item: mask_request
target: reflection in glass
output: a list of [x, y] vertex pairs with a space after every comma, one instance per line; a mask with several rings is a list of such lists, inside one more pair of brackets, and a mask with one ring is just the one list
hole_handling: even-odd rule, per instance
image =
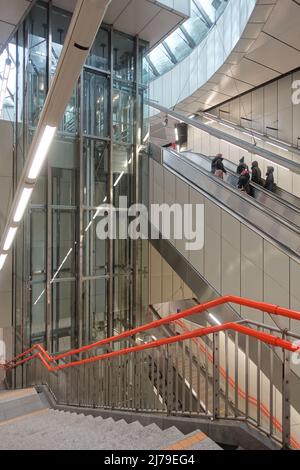
[[84, 76], [83, 121], [83, 129], [85, 134], [98, 137], [108, 137], [108, 118], [109, 114], [108, 109], [108, 99], [109, 81], [106, 77], [85, 71]]
[[53, 321], [52, 337], [53, 339], [53, 352], [60, 352], [68, 350], [72, 347], [71, 340], [71, 331], [72, 321], [74, 324], [75, 314], [75, 282], [63, 282], [59, 283], [54, 283], [52, 287], [52, 295], [53, 299], [52, 303]]
[[92, 47], [89, 55], [86, 62], [86, 65], [99, 69], [103, 70], [107, 70], [110, 68], [110, 64], [109, 57], [110, 57], [109, 50], [109, 34], [107, 30], [100, 28]]
[[83, 197], [84, 205], [90, 207], [97, 207], [103, 203], [108, 194], [108, 169], [109, 147], [108, 142], [100, 141], [89, 139], [84, 139], [83, 152]]
[[88, 325], [85, 326], [89, 330], [88, 333], [89, 341], [97, 341], [105, 338], [107, 325], [106, 319], [107, 317], [107, 283], [106, 279], [95, 279], [95, 280], [84, 281], [84, 306], [85, 318], [88, 319]]
[[52, 220], [52, 240], [53, 244], [52, 261], [52, 272], [53, 280], [57, 279], [74, 277], [75, 273], [75, 212], [67, 210], [54, 210]]
[[115, 78], [120, 79], [126, 81], [134, 81], [135, 77], [135, 42], [133, 39], [126, 36], [121, 33], [114, 32], [114, 51], [113, 49], [114, 56], [114, 72]]
[[53, 196], [52, 201], [53, 205], [61, 205], [74, 206], [76, 201], [76, 169], [52, 168], [52, 192]]
[[98, 223], [100, 219], [98, 211], [85, 211], [84, 216], [84, 227], [83, 250], [83, 272], [85, 277], [94, 276], [100, 276], [106, 274], [106, 259], [107, 241], [98, 238], [96, 231]]
[[31, 286], [31, 344], [40, 343], [38, 344], [43, 344], [45, 340], [46, 322], [46, 296], [45, 294], [46, 290], [46, 286], [44, 282], [33, 282]]
[[46, 246], [46, 210], [32, 210], [31, 213], [31, 275], [42, 273], [46, 273], [46, 252], [45, 254]]
[[133, 89], [127, 85], [127, 87], [120, 82], [114, 82], [113, 101], [113, 140], [124, 143], [133, 143], [134, 108], [135, 100]]
[[43, 107], [47, 92], [47, 38], [48, 34], [47, 17], [47, 9], [43, 6], [38, 4], [30, 13], [27, 20], [27, 26], [29, 33], [29, 54], [27, 67], [30, 98], [28, 101], [29, 115], [29, 122], [34, 127], [37, 125], [39, 117]]

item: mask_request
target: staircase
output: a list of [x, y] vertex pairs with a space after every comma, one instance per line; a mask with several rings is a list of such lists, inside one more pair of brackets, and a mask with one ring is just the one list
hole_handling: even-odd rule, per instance
[[33, 388], [10, 392], [0, 392], [0, 450], [220, 450], [222, 449], [200, 431], [195, 431], [187, 436], [174, 427], [162, 431], [155, 423], [145, 426], [136, 421], [129, 424], [124, 420], [115, 421], [111, 418], [95, 417], [50, 409], [42, 394], [38, 394]]

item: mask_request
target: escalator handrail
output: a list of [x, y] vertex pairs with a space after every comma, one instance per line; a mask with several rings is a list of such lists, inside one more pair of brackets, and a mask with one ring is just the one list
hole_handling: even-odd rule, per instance
[[[227, 190], [232, 192], [241, 199], [245, 199], [246, 197], [247, 202], [254, 206], [259, 211], [274, 219], [274, 223], [280, 223], [285, 226], [290, 230], [300, 235], [300, 228], [291, 222], [285, 219], [280, 215], [271, 210], [261, 206], [254, 198], [244, 195], [241, 191], [234, 187], [230, 185], [222, 179], [216, 177], [210, 172], [200, 167], [189, 160], [185, 159], [184, 163], [197, 170], [209, 178], [217, 184], [223, 187]], [[174, 155], [181, 160], [183, 156], [179, 152], [173, 151], [175, 150], [164, 149], [164, 151]], [[174, 170], [168, 163], [164, 162], [165, 166]], [[183, 176], [186, 178], [186, 176], [182, 175]]]
[[[277, 202], [290, 209], [300, 214], [300, 208], [292, 203], [287, 201], [279, 196], [276, 192], [272, 192], [267, 190], [262, 186], [259, 185], [251, 180], [249, 183], [255, 190], [261, 192], [272, 199], [276, 200]], [[236, 176], [237, 180], [240, 177], [237, 173], [226, 167], [226, 162], [233, 166], [238, 167], [235, 163], [229, 160], [224, 159], [226, 171], [232, 176]], [[201, 157], [205, 159], [206, 161], [211, 162], [211, 158], [201, 153], [190, 151], [185, 151], [180, 153], [184, 154], [182, 155], [191, 153]], [[279, 190], [286, 193], [288, 192], [283, 189], [278, 187], [278, 191]], [[293, 194], [289, 193], [289, 195], [294, 196]], [[296, 196], [294, 197], [299, 199]]]

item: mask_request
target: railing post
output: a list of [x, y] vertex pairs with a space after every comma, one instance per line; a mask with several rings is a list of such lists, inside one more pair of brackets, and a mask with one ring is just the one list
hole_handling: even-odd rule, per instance
[[172, 351], [172, 347], [171, 345], [167, 345], [167, 413], [169, 416], [173, 414], [174, 397], [173, 376], [173, 370]]
[[[290, 352], [284, 349], [283, 352], [283, 363], [282, 367], [283, 372], [282, 391], [282, 439], [283, 449], [290, 449], [291, 425], [290, 395], [290, 361], [291, 357]], [[286, 332], [283, 332], [282, 339], [285, 340], [286, 338]]]
[[220, 384], [219, 363], [220, 359], [219, 340], [219, 333], [214, 333], [213, 338], [213, 418], [218, 420], [220, 413]]

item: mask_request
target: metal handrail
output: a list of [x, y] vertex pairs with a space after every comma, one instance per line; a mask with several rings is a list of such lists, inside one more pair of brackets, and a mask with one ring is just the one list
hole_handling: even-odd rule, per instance
[[[292, 411], [289, 386], [290, 376], [290, 352], [299, 353], [299, 346], [288, 340], [290, 332], [272, 328], [268, 331], [281, 334], [279, 337], [262, 330], [268, 330], [267, 324], [263, 327], [250, 321], [242, 321], [207, 327], [160, 339], [152, 337], [153, 341], [129, 347], [122, 346], [118, 351], [110, 348], [101, 354], [66, 362], [64, 358], [113, 343], [167, 324], [174, 324], [192, 316], [229, 302], [298, 321], [300, 317], [300, 312], [271, 304], [233, 296], [226, 296], [191, 308], [98, 342], [55, 356], [50, 355], [41, 345], [36, 345], [18, 356], [4, 366], [8, 373], [19, 366], [27, 364], [26, 383], [32, 386], [45, 383], [58, 402], [78, 406], [95, 406], [142, 411], [153, 410], [150, 405], [142, 405], [147, 396], [143, 391], [146, 376], [150, 381], [151, 387], [160, 395], [158, 407], [154, 403], [154, 412], [171, 414], [178, 413], [178, 381], [180, 381], [181, 397], [179, 412], [184, 415], [202, 416], [199, 407], [201, 398], [200, 383], [200, 353], [205, 356], [204, 372], [205, 376], [205, 417], [211, 419], [224, 419], [244, 420], [271, 437], [285, 447], [299, 449], [300, 445], [291, 433], [292, 425]], [[270, 379], [270, 409], [262, 401], [260, 381], [261, 368], [260, 355], [256, 367], [257, 382], [255, 395], [249, 391], [249, 376], [250, 358], [249, 353], [245, 353], [244, 372], [247, 377], [244, 393], [243, 384], [239, 378], [239, 343], [237, 339], [239, 334], [245, 335], [248, 352], [250, 337], [256, 341], [258, 352], [262, 342], [282, 350], [282, 388], [275, 390], [271, 373]], [[178, 369], [178, 346], [187, 343], [191, 345], [200, 338], [206, 341], [206, 346], [202, 351], [198, 350], [196, 361], [191, 347], [180, 348], [182, 364]], [[233, 340], [235, 352], [231, 358], [235, 368], [235, 380], [230, 378], [228, 366], [228, 345], [229, 331], [235, 332]], [[277, 412], [274, 408], [273, 393], [282, 393], [282, 424], [279, 420]], [[76, 380], [75, 390], [82, 385], [83, 395], [73, 400], [73, 380]], [[88, 375], [91, 366], [95, 382], [91, 388], [86, 382], [86, 367]], [[195, 392], [193, 382], [193, 369], [197, 375], [197, 392]], [[222, 364], [221, 351], [225, 346], [226, 366]], [[225, 416], [220, 404], [225, 402]], [[96, 392], [102, 389], [102, 395], [98, 397]], [[74, 368], [80, 375], [72, 375]], [[225, 393], [221, 388], [225, 380]], [[244, 400], [241, 409], [239, 400]], [[228, 411], [233, 412], [233, 416], [228, 416]], [[251, 324], [259, 329], [250, 328]], [[291, 337], [298, 337], [291, 332]], [[174, 348], [175, 354], [170, 355]]]
[[[31, 348], [25, 351], [4, 365], [5, 368], [15, 367], [28, 361], [26, 360], [18, 361], [24, 357], [38, 349], [40, 354], [44, 355], [48, 362], [52, 363], [61, 359], [89, 351], [92, 349], [102, 347], [109, 344], [132, 336], [173, 322], [180, 319], [189, 317], [193, 315], [203, 313], [208, 310], [225, 304], [232, 303], [242, 306], [262, 311], [263, 312], [295, 320], [300, 321], [300, 312], [275, 305], [270, 303], [260, 302], [236, 296], [225, 296], [196, 306], [181, 312], [130, 330], [124, 332], [118, 335], [75, 349], [53, 356], [48, 352], [39, 344], [35, 345]], [[235, 325], [235, 323], [230, 323], [226, 325]], [[274, 346], [277, 344], [268, 343]], [[297, 348], [292, 351], [297, 351]]]

